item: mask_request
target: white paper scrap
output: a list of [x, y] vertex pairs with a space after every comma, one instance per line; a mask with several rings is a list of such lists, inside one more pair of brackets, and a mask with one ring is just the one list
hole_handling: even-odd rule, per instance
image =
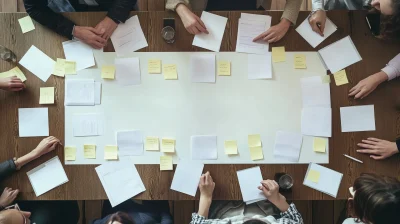
[[45, 136], [49, 136], [49, 129], [48, 112], [48, 108], [19, 108], [18, 110], [19, 126], [19, 137], [30, 137]]
[[171, 189], [194, 197], [196, 194], [201, 175], [204, 167], [204, 164], [201, 163], [197, 161], [189, 160], [182, 160], [178, 162], [171, 186]]

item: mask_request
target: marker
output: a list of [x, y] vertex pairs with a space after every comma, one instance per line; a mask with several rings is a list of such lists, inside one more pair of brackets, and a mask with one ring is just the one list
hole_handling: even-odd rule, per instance
[[363, 161], [357, 159], [345, 154], [343, 154], [344, 156], [350, 159], [360, 163], [363, 163]]

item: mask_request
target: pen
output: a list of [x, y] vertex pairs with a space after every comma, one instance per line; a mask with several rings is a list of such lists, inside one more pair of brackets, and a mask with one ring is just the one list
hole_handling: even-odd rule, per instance
[[360, 163], [363, 163], [363, 161], [357, 159], [345, 154], [343, 154], [344, 156], [350, 159]]

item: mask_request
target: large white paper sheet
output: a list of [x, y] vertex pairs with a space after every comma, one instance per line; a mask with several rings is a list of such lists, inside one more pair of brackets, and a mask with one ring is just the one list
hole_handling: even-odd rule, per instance
[[53, 72], [53, 69], [56, 62], [40, 50], [33, 45], [32, 45], [26, 53], [21, 59], [19, 63], [39, 78], [44, 82], [48, 81], [47, 80]]
[[[343, 175], [343, 174], [314, 163], [310, 163], [306, 174], [304, 179], [303, 184], [309, 187], [327, 194], [331, 196], [336, 198], [337, 194]], [[320, 173], [320, 177], [318, 182], [317, 183], [307, 179], [308, 174], [311, 169]]]
[[121, 131], [117, 132], [117, 136], [118, 154], [120, 156], [136, 156], [143, 155], [143, 133], [139, 130], [134, 130], [130, 131]]
[[139, 58], [134, 57], [136, 58], [115, 58], [116, 76], [115, 78], [118, 84], [123, 86], [132, 85], [137, 85], [141, 84], [141, 78], [140, 65]]
[[332, 109], [330, 108], [318, 107], [308, 107], [302, 109], [301, 120], [301, 128], [302, 134], [312, 136], [327, 137], [331, 137], [332, 129]]
[[297, 32], [314, 48], [315, 48], [327, 38], [337, 30], [337, 28], [335, 24], [328, 18], [327, 17], [323, 34], [325, 35], [323, 36], [313, 31], [311, 26], [307, 17], [296, 29]]
[[372, 131], [376, 130], [375, 124], [374, 105], [367, 105], [363, 106], [358, 106], [340, 107], [340, 111], [341, 123], [342, 132], [351, 132], [368, 131]]
[[269, 46], [268, 42], [261, 40], [253, 43], [253, 39], [270, 28], [271, 24], [271, 16], [241, 13], [241, 18], [239, 19], [238, 32], [236, 47], [236, 52], [248, 53], [255, 54], [267, 54]]
[[303, 107], [326, 107], [331, 108], [331, 104], [330, 87], [329, 83], [322, 83], [321, 76], [313, 76], [311, 77], [303, 78], [301, 79], [301, 83], [302, 97]]
[[19, 137], [23, 137], [49, 136], [49, 129], [48, 112], [48, 108], [19, 108], [18, 110], [19, 126]]
[[95, 82], [94, 85], [94, 101], [95, 105], [100, 105], [101, 103], [101, 93], [102, 87], [101, 82]]
[[190, 73], [192, 82], [206, 82], [215, 83], [216, 78], [215, 75], [215, 55], [213, 54], [192, 54], [190, 58]]
[[262, 55], [252, 54], [248, 54], [248, 79], [252, 80], [255, 79], [271, 79], [272, 77], [271, 53], [267, 52], [267, 53]]
[[301, 134], [297, 133], [290, 132], [278, 131], [276, 135], [274, 150], [274, 157], [276, 158], [285, 160], [291, 162], [298, 162], [300, 156], [300, 152], [302, 144], [302, 140], [303, 136]]
[[67, 176], [61, 163], [58, 156], [55, 157], [40, 165], [28, 172], [27, 173], [29, 179], [35, 193], [37, 197], [69, 181]]
[[65, 106], [91, 106], [95, 105], [95, 83], [93, 79], [68, 79], [70, 80], [66, 80], [65, 97]]
[[217, 144], [217, 136], [192, 136], [191, 139], [191, 147], [192, 159], [195, 160], [213, 160], [217, 159], [218, 155]]
[[104, 118], [103, 114], [89, 113], [85, 113], [87, 114], [74, 114], [73, 119], [73, 132], [74, 136], [80, 137], [85, 136], [98, 136], [103, 134], [104, 130]]
[[76, 70], [78, 71], [91, 67], [95, 65], [95, 59], [94, 61], [93, 51], [92, 47], [78, 40], [74, 40], [70, 41], [66, 41], [62, 43], [66, 60], [71, 61], [75, 61], [76, 63]]
[[238, 180], [242, 195], [243, 201], [246, 202], [255, 202], [267, 199], [261, 190], [258, 189], [258, 186], [261, 186], [261, 181], [263, 181], [263, 179], [259, 165], [258, 167], [254, 167], [238, 171], [237, 172]]
[[171, 188], [171, 189], [194, 197], [196, 194], [201, 175], [203, 170], [204, 166], [201, 162], [189, 160], [181, 160], [178, 164], [172, 181]]
[[207, 49], [212, 51], [219, 52], [227, 21], [227, 18], [204, 11], [203, 11], [200, 19], [202, 20], [206, 27], [208, 32], [210, 32], [208, 34], [204, 33], [196, 34], [195, 36], [192, 45]]

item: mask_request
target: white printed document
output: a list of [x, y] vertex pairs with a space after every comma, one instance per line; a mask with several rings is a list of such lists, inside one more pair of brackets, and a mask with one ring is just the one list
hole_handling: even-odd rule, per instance
[[19, 137], [30, 137], [45, 136], [49, 136], [49, 127], [48, 108], [19, 108], [18, 110], [19, 132]]
[[253, 203], [259, 201], [265, 200], [267, 199], [261, 190], [258, 189], [258, 186], [261, 186], [261, 181], [263, 181], [263, 179], [259, 165], [258, 167], [254, 167], [238, 171], [237, 172], [238, 180], [243, 200], [247, 204]]
[[171, 189], [194, 197], [196, 194], [201, 175], [202, 175], [204, 164], [198, 161], [186, 160], [180, 160], [177, 165], [171, 186]]
[[196, 34], [193, 40], [193, 45], [196, 46], [216, 52], [219, 52], [225, 29], [226, 25], [228, 19], [227, 18], [204, 11], [203, 11], [200, 19], [202, 20], [206, 27], [208, 32], [210, 32], [208, 34], [204, 33]]
[[32, 45], [26, 53], [21, 59], [19, 63], [32, 73], [39, 78], [44, 82], [48, 81], [47, 80], [53, 72], [54, 66], [56, 62], [51, 58], [44, 53], [33, 45]]
[[76, 71], [78, 71], [91, 67], [95, 65], [95, 62], [93, 54], [93, 48], [90, 46], [78, 40], [69, 40], [71, 41], [66, 41], [62, 43], [66, 60], [76, 62]]
[[93, 79], [66, 79], [65, 90], [65, 106], [91, 106], [95, 105], [95, 83]]
[[118, 152], [119, 156], [134, 156], [143, 155], [143, 150], [144, 146], [143, 141], [143, 133], [139, 130], [133, 130], [131, 131], [118, 131], [117, 134], [117, 138]]
[[337, 30], [337, 28], [335, 24], [328, 18], [327, 17], [323, 34], [325, 35], [323, 36], [313, 31], [311, 26], [307, 17], [296, 29], [297, 32], [314, 48], [315, 48], [327, 38]]
[[340, 107], [340, 111], [341, 123], [342, 132], [349, 132], [372, 131], [376, 131], [375, 122], [374, 105], [366, 105], [364, 106], [358, 106]]
[[253, 43], [253, 39], [270, 28], [271, 26], [271, 17], [264, 15], [258, 15], [245, 13], [241, 13], [241, 18], [239, 19], [238, 32], [236, 47], [236, 52], [248, 53], [253, 54], [267, 54], [269, 46], [268, 42], [261, 40]]
[[104, 127], [104, 118], [103, 114], [89, 113], [85, 113], [87, 114], [74, 114], [73, 117], [73, 133], [75, 137], [90, 136], [96, 136], [103, 135]]

